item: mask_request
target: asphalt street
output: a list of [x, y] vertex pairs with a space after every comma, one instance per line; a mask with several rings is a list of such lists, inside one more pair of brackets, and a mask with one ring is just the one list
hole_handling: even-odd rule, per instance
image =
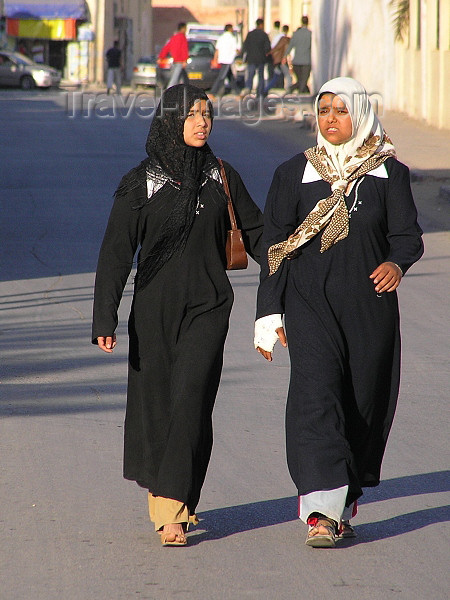
[[[145, 599], [228, 600], [255, 599], [344, 600], [446, 600], [449, 596], [449, 450], [448, 445], [449, 347], [448, 328], [450, 203], [447, 194], [450, 179], [449, 134], [389, 112], [382, 119], [397, 148], [400, 159], [412, 168], [414, 191], [425, 236], [425, 255], [405, 276], [399, 291], [403, 340], [402, 385], [398, 409], [384, 461], [382, 484], [364, 494], [355, 524], [358, 538], [341, 542], [333, 551], [305, 547], [306, 528], [297, 518], [295, 490], [286, 467], [284, 444], [284, 409], [289, 372], [287, 352], [277, 347], [273, 364], [267, 364], [253, 349], [252, 338], [258, 266], [252, 261], [247, 271], [230, 273], [235, 299], [222, 379], [214, 415], [215, 441], [211, 463], [199, 507], [200, 525], [191, 531], [187, 548], [162, 548], [148, 520], [145, 490], [122, 479], [122, 439], [126, 384], [127, 318], [132, 289], [129, 281], [121, 307], [117, 350], [108, 356], [89, 343], [95, 265], [114, 191], [122, 175], [144, 157], [150, 107], [115, 103], [113, 97], [74, 97], [66, 92], [25, 92], [0, 90], [0, 597], [4, 600], [100, 600]], [[235, 165], [257, 203], [262, 207], [276, 165], [314, 144], [314, 134], [299, 121], [246, 113], [216, 119], [209, 143], [216, 154]]]

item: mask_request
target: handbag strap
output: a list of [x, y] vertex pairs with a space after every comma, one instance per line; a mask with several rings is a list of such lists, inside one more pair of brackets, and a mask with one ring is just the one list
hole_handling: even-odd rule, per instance
[[228, 198], [228, 209], [232, 230], [237, 230], [237, 224], [236, 220], [233, 206], [230, 192], [227, 178], [222, 160], [219, 158], [217, 158], [220, 166], [220, 172], [225, 192]]

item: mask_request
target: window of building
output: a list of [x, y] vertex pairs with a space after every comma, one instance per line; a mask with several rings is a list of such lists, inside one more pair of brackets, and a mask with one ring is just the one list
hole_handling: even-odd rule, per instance
[[416, 20], [417, 24], [416, 33], [416, 49], [420, 51], [421, 45], [421, 15], [422, 1], [418, 0], [416, 5], [417, 7]]
[[439, 50], [440, 46], [440, 0], [436, 0], [436, 49]]

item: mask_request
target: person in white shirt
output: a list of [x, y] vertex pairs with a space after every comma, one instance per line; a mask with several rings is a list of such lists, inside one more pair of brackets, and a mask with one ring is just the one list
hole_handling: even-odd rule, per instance
[[280, 21], [275, 21], [274, 23], [274, 27], [272, 31], [269, 36], [270, 38], [271, 44], [271, 48], [273, 49], [284, 35], [280, 30]]
[[238, 50], [236, 38], [233, 33], [233, 24], [226, 24], [223, 34], [217, 40], [214, 59], [217, 63], [222, 64], [217, 78], [212, 87], [209, 95], [210, 99], [214, 100], [219, 91], [223, 94], [225, 79], [228, 78], [229, 84], [234, 94], [238, 94], [238, 88], [236, 80], [231, 67], [235, 59]]
[[[272, 48], [270, 53], [272, 57], [274, 68], [274, 72], [273, 76], [267, 83], [264, 93], [267, 95], [272, 87], [282, 87], [290, 91], [292, 84], [292, 79], [287, 59], [284, 55], [287, 48], [290, 42], [290, 39], [287, 35], [290, 27], [286, 25], [282, 29], [282, 33], [276, 36], [272, 42]], [[275, 46], [273, 42], [276, 38]]]

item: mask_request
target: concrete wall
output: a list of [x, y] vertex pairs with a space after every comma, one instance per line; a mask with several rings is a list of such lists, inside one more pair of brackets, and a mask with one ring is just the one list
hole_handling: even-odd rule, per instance
[[105, 53], [113, 44], [114, 40], [118, 40], [123, 53], [124, 67], [124, 79], [129, 81], [134, 65], [140, 57], [150, 54], [153, 46], [152, 38], [153, 34], [151, 0], [87, 0], [91, 14], [91, 21], [96, 35], [91, 47], [90, 74], [90, 81], [101, 83], [105, 81], [106, 66]]
[[162, 47], [177, 29], [178, 23], [183, 22], [197, 22], [198, 20], [194, 13], [182, 6], [159, 6], [159, 3], [155, 2], [153, 6], [153, 45], [155, 53], [158, 53]]
[[396, 45], [396, 77], [399, 91], [393, 107], [404, 112], [409, 115], [440, 128], [450, 129], [450, 104], [448, 100], [450, 93], [450, 0], [439, 0], [440, 13], [438, 22], [437, 0], [410, 0], [410, 27], [409, 34], [403, 42]]
[[[230, 0], [226, 2], [211, 0], [185, 0], [182, 2], [176, 2], [176, 0], [153, 0], [152, 4], [158, 11], [161, 15], [168, 15], [171, 10], [174, 13], [178, 11], [180, 15], [186, 12], [185, 16], [192, 15], [191, 21], [209, 24], [225, 25], [227, 23], [237, 24], [238, 20], [237, 10], [246, 12], [247, 0]], [[157, 30], [160, 26], [164, 27], [164, 22], [161, 23], [155, 20], [154, 23], [155, 39], [158, 34]], [[187, 18], [183, 18], [182, 20], [187, 20]]]
[[310, 25], [313, 35], [312, 59], [313, 65], [313, 89], [317, 91], [326, 80], [339, 76], [351, 76], [361, 81], [368, 91], [382, 98], [385, 108], [392, 108], [396, 93], [395, 68], [395, 46], [392, 32], [391, 19], [388, 9], [389, 0], [344, 0], [316, 0], [311, 6]]

